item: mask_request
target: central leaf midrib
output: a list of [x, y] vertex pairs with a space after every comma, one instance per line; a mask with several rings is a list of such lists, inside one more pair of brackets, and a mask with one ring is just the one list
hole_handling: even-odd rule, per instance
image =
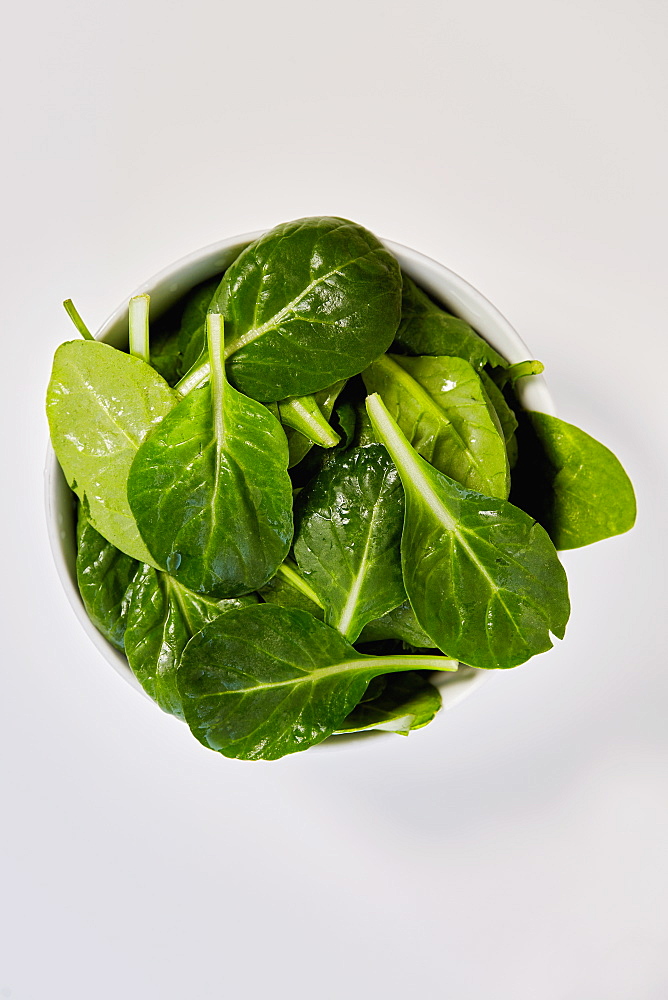
[[[385, 656], [379, 657], [363, 657], [343, 661], [324, 667], [281, 681], [265, 682], [249, 687], [202, 693], [197, 695], [197, 700], [205, 698], [220, 697], [226, 695], [235, 695], [242, 696], [283, 687], [315, 683], [329, 676], [354, 672], [369, 673], [370, 677], [376, 673], [399, 672], [409, 669], [427, 669], [453, 671], [457, 669], [458, 661], [446, 656], [405, 655], [400, 657]], [[446, 662], [452, 666], [445, 666]]]
[[381, 500], [381, 490], [374, 504], [371, 518], [368, 524], [367, 537], [358, 570], [353, 580], [349, 595], [338, 619], [338, 623], [332, 622], [338, 630], [347, 638], [351, 638], [348, 632], [353, 619], [355, 610], [368, 570], [369, 553], [374, 532], [374, 528]]

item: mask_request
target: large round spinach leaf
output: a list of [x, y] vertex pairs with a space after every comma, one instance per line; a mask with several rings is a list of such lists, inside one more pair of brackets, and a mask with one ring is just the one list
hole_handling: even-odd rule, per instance
[[247, 759], [276, 759], [319, 743], [337, 730], [362, 697], [371, 679], [381, 674], [411, 670], [457, 670], [456, 661], [437, 656], [366, 656], [359, 653], [335, 630], [305, 612], [262, 603], [254, 607], [230, 611], [203, 628], [187, 645], [176, 675], [186, 720], [197, 740], [228, 757]]
[[255, 399], [271, 401], [318, 392], [335, 382], [360, 372], [390, 346], [399, 323], [401, 306], [401, 275], [397, 261], [367, 229], [341, 218], [308, 218], [280, 225], [246, 248], [226, 272], [213, 302], [226, 319], [226, 358], [230, 358], [229, 379], [236, 388]]

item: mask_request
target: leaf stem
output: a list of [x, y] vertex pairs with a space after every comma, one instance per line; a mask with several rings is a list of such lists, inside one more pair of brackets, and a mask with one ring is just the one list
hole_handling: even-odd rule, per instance
[[143, 294], [132, 298], [129, 303], [129, 344], [130, 354], [150, 365], [149, 336], [149, 312], [150, 296]]
[[340, 442], [340, 437], [332, 428], [323, 414], [318, 404], [312, 394], [299, 397], [291, 397], [278, 402], [280, 417], [282, 423], [298, 431], [314, 443], [324, 448], [333, 448]]
[[224, 414], [224, 404], [226, 383], [223, 357], [224, 339], [223, 316], [219, 313], [208, 313], [206, 317], [206, 328], [210, 370], [211, 394], [214, 422], [214, 429], [218, 450], [222, 448], [225, 437]]
[[63, 303], [64, 308], [80, 335], [86, 340], [93, 340], [95, 339], [87, 327], [73, 303], [71, 299], [67, 299]]
[[296, 566], [292, 561], [288, 559], [283, 562], [278, 568], [276, 575], [281, 577], [315, 604], [319, 607], [324, 610], [324, 606], [318, 596], [300, 574]]
[[196, 388], [204, 384], [209, 380], [210, 374], [210, 366], [208, 358], [205, 362], [197, 361], [174, 387], [174, 389], [179, 395], [183, 397]]

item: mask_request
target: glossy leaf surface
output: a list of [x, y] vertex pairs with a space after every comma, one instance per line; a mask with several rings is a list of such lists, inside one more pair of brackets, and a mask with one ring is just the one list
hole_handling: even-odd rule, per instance
[[633, 487], [619, 460], [608, 448], [582, 430], [558, 418], [538, 412], [530, 412], [522, 418], [521, 456], [513, 498], [541, 522], [558, 549], [569, 549], [586, 545], [628, 531], [635, 524], [636, 504]]
[[506, 362], [486, 341], [482, 339], [468, 323], [442, 309], [420, 288], [407, 275], [403, 273], [402, 315], [392, 350], [397, 353], [412, 355], [456, 356], [465, 359], [476, 369], [481, 369], [485, 364], [506, 366]]
[[83, 504], [79, 504], [77, 524], [77, 548], [76, 571], [78, 588], [88, 615], [102, 635], [117, 649], [123, 650], [127, 610], [126, 596], [128, 588], [135, 576], [140, 565], [137, 561], [119, 550], [98, 533], [89, 522]]
[[245, 249], [225, 274], [215, 298], [216, 307], [224, 314], [226, 328], [226, 358], [230, 358], [229, 381], [247, 395], [266, 402], [318, 392], [337, 381], [358, 373], [390, 346], [399, 322], [401, 305], [401, 277], [397, 261], [368, 230], [355, 224], [338, 218], [318, 217], [282, 224]]
[[239, 596], [264, 586], [287, 555], [292, 537], [292, 486], [287, 472], [288, 448], [282, 428], [265, 406], [245, 397], [227, 384], [222, 366], [214, 365], [212, 382], [188, 394], [149, 436], [134, 460], [128, 481], [128, 497], [142, 534], [159, 565], [190, 590], [219, 598]]
[[257, 598], [251, 595], [219, 602], [188, 590], [167, 574], [145, 565], [138, 572], [127, 596], [127, 626], [125, 636], [125, 652], [133, 672], [149, 695], [167, 712], [183, 719], [181, 701], [176, 682], [176, 671], [186, 644], [202, 627], [227, 611], [257, 603]]
[[477, 374], [468, 362], [458, 357], [407, 357], [384, 355], [365, 370], [363, 376], [367, 391], [379, 393], [386, 407], [416, 451], [433, 466], [469, 489], [492, 496], [507, 497], [510, 488], [509, 469], [505, 445], [496, 416]]
[[378, 674], [417, 669], [453, 669], [456, 665], [446, 658], [406, 656], [367, 657], [357, 652], [338, 632], [304, 612], [263, 604], [227, 613], [202, 629], [186, 647], [178, 672], [178, 683], [187, 722], [196, 738], [206, 746], [229, 757], [248, 759], [276, 759], [321, 742], [336, 730], [364, 694], [370, 680]]
[[325, 621], [354, 642], [364, 625], [400, 604], [405, 599], [399, 550], [403, 517], [403, 492], [398, 474], [385, 449], [380, 444], [344, 452], [321, 471], [299, 496], [294, 552], [301, 574], [318, 596], [325, 611]]
[[220, 282], [218, 277], [199, 284], [185, 297], [178, 335], [179, 348], [182, 354], [182, 372], [183, 376], [195, 364], [206, 349], [206, 316], [213, 298]]
[[140, 535], [128, 502], [126, 490], [129, 471], [138, 449], [148, 434], [176, 404], [175, 396], [163, 378], [148, 365], [101, 342], [84, 340], [64, 343], [56, 352], [47, 395], [47, 410], [53, 446], [68, 483], [82, 502], [86, 501], [91, 523], [112, 545], [141, 562], [155, 563]]
[[442, 701], [439, 690], [419, 673], [409, 672], [389, 677], [381, 693], [376, 698], [359, 703], [346, 718], [337, 731], [338, 734], [343, 734], [373, 730], [394, 732], [406, 735], [412, 730], [422, 728], [434, 719], [441, 707]]
[[406, 509], [402, 541], [402, 563], [405, 588], [419, 622], [441, 650], [469, 665], [484, 668], [512, 667], [551, 647], [550, 632], [562, 639], [570, 612], [566, 576], [548, 534], [530, 516], [505, 501], [470, 492], [429, 465], [413, 449], [378, 397], [370, 396], [366, 402], [374, 426], [397, 466], [405, 491]]
[[364, 627], [358, 638], [358, 643], [380, 641], [388, 639], [399, 639], [416, 648], [434, 648], [434, 642], [428, 634], [422, 629], [407, 599], [398, 606], [377, 619], [369, 621]]

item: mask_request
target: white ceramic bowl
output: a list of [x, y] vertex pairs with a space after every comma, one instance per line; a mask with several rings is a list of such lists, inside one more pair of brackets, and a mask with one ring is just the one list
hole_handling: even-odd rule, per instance
[[[397, 258], [403, 270], [434, 298], [454, 313], [467, 321], [502, 355], [511, 363], [529, 360], [533, 355], [510, 324], [484, 296], [460, 277], [439, 263], [407, 247], [385, 240], [384, 244]], [[78, 591], [75, 572], [76, 546], [74, 500], [53, 452], [49, 449], [45, 473], [46, 509], [49, 537], [59, 576], [76, 615], [94, 645], [117, 672], [138, 691], [145, 694], [123, 655], [100, 634], [88, 617]], [[138, 288], [133, 294], [148, 293], [151, 297], [151, 318], [156, 319], [194, 286], [224, 270], [247, 244], [258, 238], [263, 232], [255, 232], [230, 238], [192, 253], [166, 268]], [[523, 407], [553, 414], [554, 406], [542, 376], [530, 376], [517, 383]], [[443, 707], [450, 708], [465, 697], [489, 675], [480, 670], [472, 676], [456, 679], [447, 673], [441, 676]], [[96, 337], [117, 347], [126, 348], [128, 341], [128, 297], [98, 330]]]

